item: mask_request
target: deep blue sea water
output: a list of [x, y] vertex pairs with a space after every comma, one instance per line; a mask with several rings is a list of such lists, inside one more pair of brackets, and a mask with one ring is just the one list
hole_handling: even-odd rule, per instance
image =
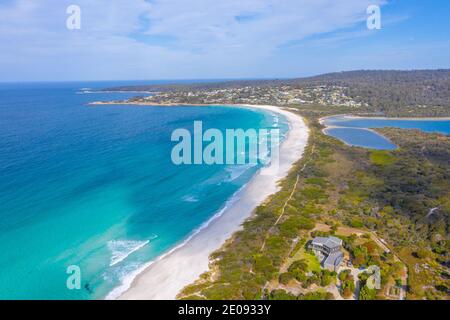
[[424, 120], [416, 119], [412, 120], [410, 119], [366, 118], [351, 118], [343, 116], [336, 116], [325, 119], [324, 124], [331, 127], [326, 129], [326, 133], [350, 145], [382, 150], [391, 150], [396, 149], [396, 145], [388, 139], [377, 133], [369, 129], [376, 128], [393, 127], [405, 129], [418, 129], [426, 132], [435, 133], [450, 134], [450, 120], [440, 119], [428, 119]]
[[[278, 125], [284, 133], [288, 129], [285, 120], [275, 115], [247, 109], [223, 107], [185, 107], [87, 106], [88, 101], [123, 99], [137, 94], [112, 93], [78, 94], [81, 88], [100, 88], [129, 84], [121, 82], [0, 84], [0, 299], [102, 299], [130, 273], [180, 243], [220, 211], [238, 190], [248, 182], [259, 167], [217, 165], [177, 166], [172, 163], [170, 155], [174, 143], [170, 141], [171, 132], [178, 127], [192, 130], [194, 120], [202, 120], [204, 128], [264, 128]], [[68, 290], [66, 268], [71, 265], [80, 266], [82, 289]]]

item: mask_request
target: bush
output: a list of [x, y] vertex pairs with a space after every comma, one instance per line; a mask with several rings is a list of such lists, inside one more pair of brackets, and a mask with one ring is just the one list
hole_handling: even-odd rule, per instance
[[346, 299], [350, 298], [352, 295], [354, 291], [352, 291], [350, 287], [346, 287], [342, 292], [342, 296]]
[[298, 298], [300, 300], [334, 300], [335, 296], [331, 293], [327, 292], [315, 291], [317, 292], [310, 292], [303, 295], [299, 295]]
[[361, 289], [359, 295], [359, 300], [375, 300], [376, 296], [376, 290], [374, 289], [369, 289], [365, 284]]
[[341, 271], [338, 277], [341, 282], [342, 280], [342, 282], [346, 280], [347, 280], [347, 279], [350, 274], [350, 270], [346, 269], [346, 270]]
[[296, 260], [289, 266], [288, 270], [299, 282], [303, 282], [306, 280], [305, 271], [306, 273], [308, 267], [307, 263], [303, 260]]
[[285, 273], [280, 274], [279, 278], [279, 282], [284, 285], [287, 285], [290, 281], [294, 279], [294, 278], [293, 274], [289, 272], [285, 272]]
[[423, 259], [429, 256], [429, 254], [428, 250], [424, 249], [419, 249], [413, 253], [414, 256], [419, 259]]
[[288, 269], [290, 272], [301, 271], [306, 272], [308, 267], [308, 265], [305, 260], [296, 260], [290, 265]]
[[361, 219], [359, 218], [355, 218], [351, 220], [350, 225], [354, 228], [362, 228], [364, 225]]
[[286, 290], [276, 289], [278, 290], [274, 290], [269, 294], [268, 299], [269, 300], [297, 300], [297, 297], [294, 295], [285, 291]]
[[276, 269], [273, 265], [271, 260], [267, 257], [260, 255], [256, 255], [254, 258], [254, 265], [255, 271], [263, 274], [266, 278], [266, 279], [270, 279], [272, 276], [275, 271], [276, 273]]
[[338, 275], [340, 282], [341, 280], [341, 285], [340, 292], [343, 297], [347, 299], [351, 297], [355, 290], [355, 284], [353, 275], [351, 275], [350, 270], [347, 269], [340, 272], [339, 277]]
[[323, 274], [322, 275], [321, 280], [320, 285], [321, 283], [321, 286], [325, 287], [330, 285], [333, 281], [333, 277], [331, 275]]
[[376, 165], [381, 166], [387, 166], [392, 164], [396, 162], [397, 158], [388, 151], [378, 150], [376, 151], [372, 151], [370, 157], [371, 162]]

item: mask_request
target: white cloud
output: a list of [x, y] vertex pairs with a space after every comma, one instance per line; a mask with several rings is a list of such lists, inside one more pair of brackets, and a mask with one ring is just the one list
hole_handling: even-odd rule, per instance
[[[331, 31], [351, 26], [365, 19], [367, 6], [375, 1], [363, 0], [349, 0], [345, 1], [319, 0], [314, 1], [308, 0], [229, 0], [225, 1], [195, 0], [190, 1], [180, 0], [155, 0], [149, 16], [154, 23], [147, 30], [147, 34], [160, 35], [169, 35], [179, 40], [181, 45], [185, 47], [205, 49], [227, 46], [232, 48], [239, 47], [272, 49], [288, 41], [298, 40], [313, 34]], [[253, 17], [241, 23], [236, 17], [247, 16]]]
[[[240, 70], [255, 68], [289, 42], [301, 40], [309, 36], [341, 30], [354, 26], [365, 20], [367, 5], [382, 1], [364, 0], [347, 0], [343, 1], [327, 0], [163, 0], [146, 1], [142, 0], [63, 0], [15, 0], [0, 5], [0, 68], [5, 71], [1, 79], [14, 75], [20, 78], [55, 78], [59, 79], [90, 78], [162, 78], [231, 76]], [[82, 12], [82, 29], [77, 31], [66, 30], [66, 8], [71, 4], [80, 5]]]

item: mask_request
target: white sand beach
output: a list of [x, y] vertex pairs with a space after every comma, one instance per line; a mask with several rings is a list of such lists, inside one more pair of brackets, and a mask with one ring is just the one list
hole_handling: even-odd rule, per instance
[[111, 292], [106, 299], [145, 300], [174, 300], [181, 289], [197, 280], [200, 275], [208, 270], [210, 254], [221, 247], [227, 239], [231, 237], [233, 233], [240, 229], [243, 222], [250, 217], [255, 208], [263, 202], [266, 198], [279, 190], [278, 182], [286, 176], [294, 163], [301, 159], [308, 140], [308, 128], [301, 117], [289, 111], [271, 106], [250, 106], [244, 105], [243, 107], [263, 109], [283, 115], [289, 121], [290, 129], [286, 138], [281, 145], [280, 150], [279, 169], [268, 168], [272, 174], [258, 172], [244, 188], [240, 190], [235, 199], [227, 208], [204, 228], [182, 244], [130, 276], [129, 283]]

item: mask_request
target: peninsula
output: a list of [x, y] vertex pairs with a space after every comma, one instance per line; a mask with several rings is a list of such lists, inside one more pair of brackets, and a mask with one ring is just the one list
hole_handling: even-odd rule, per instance
[[[291, 131], [282, 148], [283, 174], [269, 181], [256, 176], [242, 193], [242, 197], [204, 230], [193, 237], [181, 248], [176, 248], [146, 268], [133, 282], [129, 290], [119, 296], [123, 299], [153, 299], [157, 298], [206, 299], [448, 299], [449, 277], [447, 232], [450, 209], [449, 159], [450, 135], [395, 128], [373, 129], [400, 147], [395, 150], [376, 150], [350, 146], [324, 134], [320, 118], [341, 114], [352, 116], [430, 118], [450, 116], [449, 90], [427, 91], [426, 87], [442, 87], [450, 82], [450, 72], [446, 70], [405, 72], [383, 71], [341, 73], [321, 76], [310, 79], [223, 83], [159, 87], [152, 94], [123, 101], [100, 102], [96, 105], [123, 104], [146, 106], [215, 105], [250, 105], [257, 108], [269, 103], [278, 107], [262, 107], [284, 114], [290, 121]], [[312, 240], [327, 238], [340, 239], [339, 258], [331, 270], [320, 263], [321, 258], [311, 248]], [[374, 288], [369, 285], [369, 278], [373, 276], [371, 265], [380, 268], [380, 287]], [[120, 87], [116, 90], [151, 91], [151, 86], [137, 88]], [[367, 88], [384, 88], [369, 95], [363, 94]], [[400, 97], [395, 104], [386, 102], [394, 96]], [[408, 82], [409, 92], [405, 94], [403, 81]]]

